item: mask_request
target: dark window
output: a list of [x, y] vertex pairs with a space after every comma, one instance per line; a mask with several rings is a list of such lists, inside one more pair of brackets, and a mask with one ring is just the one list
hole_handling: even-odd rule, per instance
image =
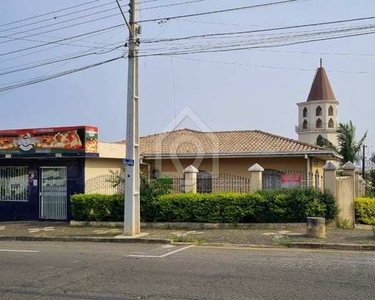
[[322, 128], [323, 126], [322, 127], [323, 123], [322, 125], [322, 120], [319, 118], [316, 122], [316, 128]]
[[303, 125], [303, 129], [308, 129], [308, 124], [307, 120], [304, 120]]
[[334, 122], [332, 118], [329, 120], [328, 127], [329, 128], [334, 128]]
[[322, 116], [322, 110], [321, 106], [318, 106], [316, 109], [316, 116]]
[[308, 117], [308, 111], [306, 107], [303, 109], [303, 117], [306, 118]]
[[328, 110], [328, 114], [329, 116], [333, 116], [334, 114], [334, 110], [332, 106], [330, 106]]

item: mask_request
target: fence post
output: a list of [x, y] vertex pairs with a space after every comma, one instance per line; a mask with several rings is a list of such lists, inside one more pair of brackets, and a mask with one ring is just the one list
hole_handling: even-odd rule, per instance
[[356, 169], [355, 165], [351, 162], [347, 162], [342, 168], [344, 172], [344, 175], [350, 177], [350, 183], [348, 193], [346, 199], [339, 199], [340, 210], [341, 210], [339, 214], [339, 222], [341, 218], [341, 220], [347, 222], [350, 227], [354, 227], [355, 223], [355, 216], [354, 203], [356, 192], [355, 193], [356, 182], [355, 184], [356, 178], [355, 179], [356, 173]]
[[192, 165], [189, 166], [183, 170], [184, 175], [184, 179], [185, 193], [197, 193], [197, 175], [199, 172], [199, 170]]
[[250, 192], [255, 192], [262, 189], [262, 174], [264, 171], [264, 167], [263, 169], [260, 165], [256, 163], [247, 170], [250, 172]]
[[327, 162], [325, 166], [323, 167], [324, 173], [324, 186], [326, 190], [330, 191], [333, 196], [336, 197], [336, 171], [337, 169], [335, 165], [331, 162]]

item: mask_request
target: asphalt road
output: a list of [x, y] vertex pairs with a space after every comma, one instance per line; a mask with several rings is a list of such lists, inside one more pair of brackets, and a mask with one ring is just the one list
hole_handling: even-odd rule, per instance
[[258, 299], [359, 299], [375, 299], [375, 253], [306, 251], [298, 250], [215, 248], [161, 245], [81, 243], [36, 242], [0, 242], [0, 300], [27, 299], [90, 299], [94, 300], [103, 299], [115, 300], [122, 299]]

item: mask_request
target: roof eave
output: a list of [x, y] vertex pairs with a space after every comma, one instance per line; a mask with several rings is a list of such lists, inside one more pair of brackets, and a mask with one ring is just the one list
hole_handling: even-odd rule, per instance
[[149, 154], [145, 153], [141, 155], [145, 159], [166, 159], [177, 158], [181, 159], [204, 158], [232, 158], [255, 157], [304, 157], [305, 155], [312, 156], [327, 156], [331, 159], [336, 160], [340, 160], [341, 156], [334, 152], [329, 150], [325, 151], [320, 150], [318, 151], [304, 151], [296, 152], [290, 151], [268, 152], [248, 152], [216, 153], [186, 153], [178, 154], [174, 153], [162, 154]]

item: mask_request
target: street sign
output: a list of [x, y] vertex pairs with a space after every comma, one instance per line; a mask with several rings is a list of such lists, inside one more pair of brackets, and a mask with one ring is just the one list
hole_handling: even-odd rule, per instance
[[124, 165], [127, 166], [134, 166], [134, 160], [130, 159], [124, 159]]

